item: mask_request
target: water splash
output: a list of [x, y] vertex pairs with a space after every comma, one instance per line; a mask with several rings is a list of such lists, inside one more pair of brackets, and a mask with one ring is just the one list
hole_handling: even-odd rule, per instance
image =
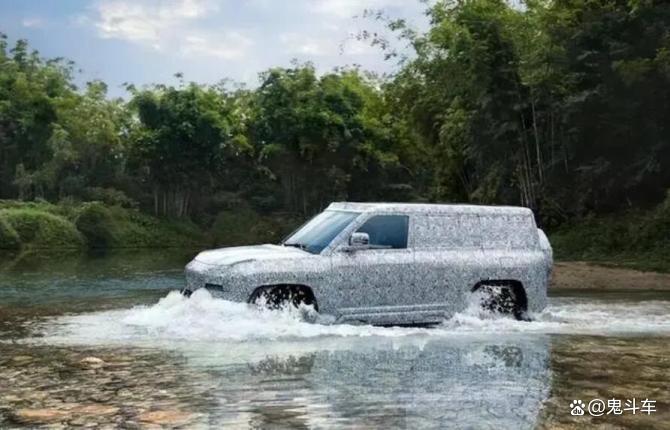
[[151, 344], [159, 342], [199, 342], [218, 341], [237, 342], [253, 340], [287, 340], [332, 337], [369, 337], [448, 336], [527, 333], [612, 335], [617, 334], [655, 334], [670, 335], [670, 301], [611, 302], [570, 298], [554, 299], [542, 313], [531, 315], [532, 322], [517, 321], [512, 318], [489, 314], [481, 310], [475, 297], [469, 308], [433, 328], [376, 327], [367, 325], [331, 324], [327, 316], [320, 316], [315, 323], [305, 322], [304, 317], [306, 310], [293, 310], [269, 311], [242, 303], [234, 303], [212, 297], [206, 290], [199, 290], [188, 300], [176, 292], [172, 292], [155, 304], [126, 309], [61, 316], [48, 319], [36, 326], [43, 342], [82, 344]]
[[572, 298], [552, 299], [544, 312], [530, 315], [531, 322], [519, 321], [490, 314], [472, 305], [465, 311], [444, 322], [439, 329], [453, 332], [508, 333], [580, 334], [609, 336], [614, 335], [653, 334], [670, 335], [670, 302], [661, 300], [639, 301], [633, 302], [629, 301], [616, 303]]
[[205, 290], [197, 290], [189, 300], [173, 291], [152, 305], [55, 317], [43, 320], [32, 329], [43, 336], [26, 341], [59, 346], [83, 345], [109, 352], [119, 345], [125, 351], [155, 347], [176, 353], [184, 367], [195, 375], [206, 375], [198, 382], [210, 398], [221, 399], [208, 411], [209, 421], [236, 427], [271, 417], [266, 411], [291, 411], [318, 427], [332, 422], [333, 416], [349, 426], [390, 427], [441, 427], [534, 428], [551, 385], [550, 359], [552, 352], [552, 333], [609, 335], [616, 334], [639, 334], [670, 335], [670, 301], [608, 301], [579, 298], [553, 299], [545, 311], [532, 317], [532, 323], [482, 312], [475, 297], [469, 308], [433, 328], [413, 328], [361, 326], [338, 324], [305, 322], [303, 312], [288, 309], [273, 311], [214, 298]]

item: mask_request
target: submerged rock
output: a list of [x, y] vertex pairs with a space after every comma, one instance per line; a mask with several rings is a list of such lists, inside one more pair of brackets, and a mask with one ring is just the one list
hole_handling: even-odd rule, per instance
[[70, 412], [57, 409], [51, 409], [47, 408], [43, 409], [35, 409], [24, 408], [14, 411], [12, 415], [15, 421], [24, 424], [31, 424], [50, 423], [62, 421], [70, 416]]
[[142, 413], [138, 416], [139, 420], [144, 423], [173, 426], [186, 424], [191, 418], [192, 414], [185, 412], [174, 410], [158, 410], [154, 411], [149, 411]]
[[83, 358], [84, 359], [80, 360], [80, 364], [93, 368], [98, 368], [103, 366], [106, 364], [105, 361], [99, 358], [91, 356]]
[[85, 405], [78, 406], [72, 409], [72, 412], [83, 415], [93, 415], [97, 416], [104, 415], [111, 415], [115, 414], [119, 412], [119, 408], [114, 406], [109, 405], [93, 404]]
[[34, 361], [33, 360], [33, 357], [28, 355], [17, 355], [19, 356], [14, 356], [12, 359], [13, 362], [17, 364], [21, 364]]
[[22, 398], [18, 396], [11, 394], [7, 395], [2, 396], [2, 400], [6, 402], [18, 402], [22, 400]]

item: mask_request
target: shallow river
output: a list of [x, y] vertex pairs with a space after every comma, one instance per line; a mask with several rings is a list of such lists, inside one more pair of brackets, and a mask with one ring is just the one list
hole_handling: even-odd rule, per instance
[[[474, 307], [433, 328], [411, 328], [313, 324], [302, 322], [296, 313], [262, 311], [211, 297], [203, 291], [186, 300], [175, 292], [183, 283], [181, 268], [191, 255], [141, 253], [107, 256], [0, 259], [0, 428], [44, 425], [55, 428], [77, 426], [139, 428], [159, 427], [216, 428], [226, 425], [236, 428], [571, 428], [598, 425], [609, 428], [670, 428], [670, 294], [655, 292], [552, 292], [549, 308], [526, 323], [479, 314]], [[631, 413], [572, 416], [570, 402], [619, 399], [623, 406], [631, 399], [655, 401], [653, 411]]]

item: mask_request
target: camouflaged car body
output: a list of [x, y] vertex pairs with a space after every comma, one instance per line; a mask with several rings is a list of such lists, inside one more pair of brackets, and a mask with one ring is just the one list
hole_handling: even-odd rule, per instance
[[[543, 232], [537, 229], [532, 212], [528, 208], [466, 205], [407, 204], [381, 203], [333, 203], [325, 210], [359, 212], [358, 216], [346, 227], [317, 255], [297, 248], [271, 244], [225, 248], [201, 252], [186, 267], [187, 288], [192, 291], [204, 287], [214, 287], [217, 296], [233, 301], [247, 302], [257, 287], [289, 284], [309, 287], [314, 293], [320, 313], [333, 316], [337, 322], [366, 322], [383, 324], [425, 323], [441, 321], [466, 308], [477, 285], [493, 281], [511, 281], [520, 283], [525, 293], [528, 312], [539, 312], [546, 306], [546, 292], [552, 265], [551, 248]], [[406, 215], [409, 219], [406, 249], [366, 249], [353, 252], [347, 249], [350, 237], [366, 220], [379, 215]]]

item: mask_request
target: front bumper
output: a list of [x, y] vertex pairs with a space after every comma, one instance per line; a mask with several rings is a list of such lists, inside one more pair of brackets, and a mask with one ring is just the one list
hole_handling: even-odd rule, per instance
[[231, 276], [230, 268], [225, 266], [216, 266], [203, 263], [193, 260], [185, 267], [186, 289], [192, 292], [202, 288], [205, 288], [216, 297], [232, 301], [242, 302], [246, 302], [251, 293], [244, 287], [243, 283]]
[[193, 291], [205, 287], [205, 284], [208, 283], [208, 279], [212, 278], [213, 273], [210, 273], [214, 267], [209, 265], [203, 264], [195, 260], [193, 260], [185, 267], [186, 289]]

